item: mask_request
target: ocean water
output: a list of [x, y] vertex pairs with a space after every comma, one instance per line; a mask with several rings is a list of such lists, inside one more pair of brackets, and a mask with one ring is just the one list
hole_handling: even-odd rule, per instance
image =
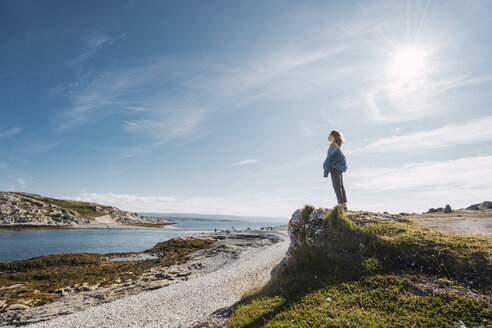
[[235, 221], [206, 221], [184, 220], [174, 219], [176, 224], [170, 226], [175, 228], [198, 229], [218, 229], [218, 230], [235, 228], [238, 229], [243, 229], [248, 228], [254, 229], [264, 227], [272, 227], [288, 223], [276, 222], [257, 222]]
[[43, 255], [66, 253], [99, 253], [101, 254], [113, 252], [138, 252], [151, 248], [159, 242], [167, 240], [185, 233], [194, 233], [194, 231], [176, 231], [151, 229], [147, 230], [100, 229], [64, 229], [60, 230], [38, 230], [16, 231], [0, 231], [0, 262], [23, 260]]
[[2, 231], [0, 231], [0, 262], [23, 260], [43, 255], [66, 253], [97, 253], [102, 254], [114, 252], [139, 252], [151, 248], [158, 243], [184, 234], [199, 233], [205, 230], [238, 228], [258, 228], [266, 226], [276, 226], [282, 224], [277, 222], [238, 222], [189, 220], [179, 221], [173, 227], [186, 229], [188, 231], [155, 229], [130, 230], [122, 229], [73, 229], [51, 230]]

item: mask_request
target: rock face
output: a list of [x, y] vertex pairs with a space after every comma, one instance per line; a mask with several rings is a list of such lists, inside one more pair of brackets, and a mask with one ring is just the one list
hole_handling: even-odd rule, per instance
[[440, 212], [445, 213], [451, 213], [453, 211], [450, 205], [448, 203], [444, 208], [442, 207], [434, 208], [430, 208], [428, 211], [423, 213], [423, 214], [432, 213]]
[[115, 223], [126, 224], [155, 223], [150, 219], [135, 213], [127, 212], [111, 206], [106, 206], [94, 203], [67, 200], [44, 197], [39, 195], [26, 193], [10, 192], [0, 192], [0, 226], [11, 225], [73, 225], [97, 223], [106, 223], [111, 221]]
[[[466, 208], [466, 210], [487, 210], [492, 209], [492, 201], [484, 201], [484, 202], [476, 204], [471, 205]], [[444, 207], [432, 208], [431, 208], [426, 212], [421, 213], [423, 214], [434, 213], [438, 212], [447, 213], [451, 213], [454, 211], [453, 210], [449, 204]]]
[[[332, 210], [328, 208], [320, 208], [316, 209], [312, 207], [306, 207], [303, 209], [299, 209], [294, 212], [288, 224], [288, 232], [291, 240], [289, 248], [284, 258], [272, 271], [272, 275], [275, 275], [283, 266], [287, 265], [289, 259], [293, 251], [302, 246], [311, 246], [315, 245], [318, 236], [323, 235], [325, 236], [330, 235], [331, 239], [335, 240], [339, 237], [335, 235], [331, 236], [332, 232], [323, 223], [323, 217]], [[379, 220], [390, 220], [401, 219], [400, 215], [385, 213], [379, 213], [364, 211], [345, 211], [347, 218], [357, 225], [364, 225]]]
[[442, 212], [444, 211], [444, 208], [440, 207], [438, 208], [431, 208], [426, 212], [423, 214], [427, 213], [431, 213]]
[[467, 209], [472, 210], [490, 209], [492, 209], [492, 201], [484, 201], [484, 202], [476, 204], [470, 205], [472, 206], [467, 207]]

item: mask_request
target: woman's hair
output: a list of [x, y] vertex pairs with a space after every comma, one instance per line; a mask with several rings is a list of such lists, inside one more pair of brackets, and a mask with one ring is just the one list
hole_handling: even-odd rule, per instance
[[342, 133], [337, 130], [332, 130], [330, 133], [330, 135], [334, 137], [336, 142], [340, 148], [342, 146], [344, 142], [344, 138]]

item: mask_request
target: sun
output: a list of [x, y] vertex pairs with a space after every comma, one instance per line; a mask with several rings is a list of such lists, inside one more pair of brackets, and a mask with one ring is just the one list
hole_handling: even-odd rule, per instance
[[424, 72], [425, 68], [426, 50], [416, 47], [409, 47], [407, 48], [401, 49], [394, 53], [393, 61], [391, 66], [392, 72], [396, 77], [404, 79], [414, 79], [420, 77]]

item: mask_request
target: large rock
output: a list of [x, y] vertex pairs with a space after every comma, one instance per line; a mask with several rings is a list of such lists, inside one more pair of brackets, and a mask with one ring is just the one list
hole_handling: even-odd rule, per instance
[[447, 204], [444, 209], [443, 212], [446, 213], [451, 213], [453, 211], [450, 205], [448, 204]]
[[[271, 271], [274, 276], [280, 269], [288, 264], [289, 259], [294, 251], [300, 247], [316, 245], [319, 236], [323, 236], [335, 241], [339, 238], [327, 224], [324, 220], [325, 216], [329, 214], [332, 209], [326, 208], [320, 208], [316, 209], [308, 205], [303, 209], [299, 209], [294, 212], [288, 224], [288, 232], [291, 240], [289, 248], [281, 262]], [[364, 211], [346, 211], [345, 214], [350, 221], [357, 225], [364, 225], [379, 220], [388, 220], [401, 218], [401, 216], [387, 213], [379, 213]], [[338, 210], [335, 206], [334, 210]]]

